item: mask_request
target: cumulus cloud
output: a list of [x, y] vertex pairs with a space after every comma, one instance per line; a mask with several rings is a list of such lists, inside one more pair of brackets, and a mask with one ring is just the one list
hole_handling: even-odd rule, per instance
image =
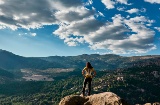
[[89, 5], [93, 4], [93, 1], [91, 0], [87, 0], [89, 1], [85, 4]]
[[93, 1], [91, 0], [88, 1], [90, 2], [88, 3], [93, 4]]
[[[25, 29], [33, 28], [37, 28], [42, 26], [43, 25], [49, 25], [55, 23], [56, 19], [53, 14], [53, 10], [55, 10], [55, 9], [50, 7], [52, 6], [47, 2], [43, 0], [36, 0], [32, 1], [28, 0], [23, 1], [21, 0], [16, 0], [12, 1], [8, 0], [0, 0], [3, 1], [3, 4], [0, 4], [1, 15], [0, 16], [0, 23], [2, 26], [10, 28], [14, 30], [18, 28], [27, 28]], [[49, 8], [46, 8], [47, 7]], [[44, 9], [45, 8], [47, 9]]]
[[151, 4], [155, 3], [160, 4], [160, 0], [143, 0], [146, 2], [153, 3]]
[[74, 41], [67, 41], [67, 45], [70, 46], [77, 46], [77, 43]]
[[115, 4], [116, 3], [111, 0], [102, 0], [102, 2], [106, 7], [108, 9], [113, 9]]
[[139, 11], [139, 9], [135, 8], [125, 11], [129, 13], [131, 14], [140, 12]]
[[160, 33], [160, 27], [154, 27], [154, 29], [158, 30]]
[[55, 13], [55, 17], [56, 17], [58, 21], [65, 23], [68, 23], [76, 21], [81, 20], [84, 18], [94, 15], [95, 11], [93, 10], [89, 10], [84, 7], [75, 7], [77, 8], [72, 8], [68, 10], [64, 9], [66, 10], [62, 10]]
[[101, 0], [101, 2], [105, 5], [107, 9], [112, 9], [116, 7], [114, 6], [118, 3], [125, 4], [126, 5], [130, 5], [126, 2], [128, 2], [128, 0]]
[[118, 7], [117, 10], [120, 11], [124, 11], [125, 9], [125, 7]]
[[70, 1], [62, 0], [32, 0], [34, 1], [26, 0], [24, 1], [20, 0], [16, 0], [12, 1], [8, 0], [1, 0], [0, 3], [0, 28], [10, 28], [14, 30], [15, 30], [18, 28], [23, 28], [27, 29], [34, 28], [40, 28], [44, 26], [42, 25], [49, 25], [58, 24], [64, 21], [67, 22], [79, 20], [94, 14], [94, 11], [90, 11], [86, 9], [81, 1], [82, 0], [68, 0]]
[[[123, 18], [121, 15], [117, 15], [112, 18], [113, 20], [112, 24], [111, 22], [111, 26], [117, 27], [116, 28], [116, 30], [113, 30], [113, 27], [111, 28], [109, 24], [107, 27], [106, 25], [107, 29], [111, 31], [110, 33], [104, 32], [104, 33], [101, 37], [104, 37], [104, 39], [102, 38], [101, 39], [96, 36], [94, 36], [94, 38], [88, 38], [91, 44], [90, 45], [91, 48], [94, 49], [108, 49], [117, 54], [138, 53], [144, 53], [151, 50], [156, 49], [156, 47], [153, 43], [153, 40], [155, 32], [144, 25], [149, 22], [151, 21], [144, 16], [136, 17], [128, 19]], [[107, 35], [111, 37], [106, 37]], [[95, 37], [96, 40], [94, 40]], [[130, 29], [130, 33], [129, 31]], [[103, 32], [102, 30], [101, 32]], [[105, 34], [105, 38], [104, 36]], [[127, 32], [129, 33], [126, 33]], [[119, 36], [121, 37], [118, 37]], [[99, 39], [101, 40], [98, 40]]]
[[127, 32], [128, 30], [125, 26], [121, 24], [117, 25], [113, 23], [111, 24], [106, 24], [106, 25], [102, 27], [98, 30], [94, 32], [90, 33], [90, 36], [86, 36], [86, 40], [90, 43], [102, 42], [106, 40], [121, 40], [125, 38], [125, 36], [124, 32]]
[[54, 31], [53, 34], [55, 34], [61, 38], [65, 40], [63, 41], [70, 46], [75, 46], [79, 44], [77, 43], [88, 43], [90, 48], [95, 50], [100, 49], [107, 49], [117, 54], [136, 53], [144, 53], [151, 50], [156, 49], [156, 47], [153, 43], [153, 40], [155, 32], [147, 27], [146, 24], [152, 24], [154, 21], [147, 18], [143, 16], [137, 16], [133, 18], [127, 17], [129, 18], [125, 18], [120, 15], [116, 15], [111, 19], [114, 21], [103, 23], [98, 21], [93, 17], [86, 18], [82, 20], [71, 22], [69, 23], [71, 24], [61, 24], [58, 30]]
[[[89, 10], [83, 6], [86, 5], [82, 3], [81, 0], [68, 0], [70, 1], [62, 0], [36, 0], [32, 1], [28, 0], [23, 1], [21, 0], [16, 0], [12, 1], [8, 0], [1, 0], [0, 3], [0, 29], [9, 28], [13, 30], [20, 28], [30, 29], [31, 28], [40, 28], [44, 26], [45, 25], [51, 25], [55, 24], [59, 25], [59, 29], [57, 30], [56, 30], [55, 34], [59, 33], [58, 34], [60, 38], [64, 39], [64, 41], [70, 46], [74, 46], [78, 44], [73, 42], [76, 42], [74, 41], [83, 42], [82, 38], [72, 38], [66, 37], [72, 34], [81, 34], [81, 31], [85, 34], [89, 33], [90, 31], [95, 30], [100, 27], [103, 23], [102, 23], [98, 21], [94, 18], [95, 11], [94, 9], [90, 10]], [[92, 3], [92, 0], [89, 0], [89, 3]], [[32, 34], [30, 35], [34, 36], [37, 34]], [[62, 31], [64, 30], [68, 30], [66, 32]], [[63, 32], [61, 33], [58, 32]], [[64, 33], [66, 34], [61, 34]]]
[[4, 4], [4, 1], [2, 0], [0, 0], [0, 4]]
[[132, 9], [125, 11], [128, 12], [130, 14], [142, 12], [145, 13], [146, 12], [146, 8], [139, 9], [135, 8], [132, 8]]
[[[90, 33], [95, 31], [99, 29], [100, 27], [104, 25], [104, 23], [96, 20], [93, 16], [91, 17], [89, 17], [82, 20], [72, 22], [69, 24], [61, 24], [59, 28], [59, 29], [56, 30], [52, 33], [58, 36], [62, 39], [66, 40], [67, 39], [71, 39], [67, 41], [71, 42], [69, 41], [75, 41], [82, 42], [83, 39], [84, 41], [83, 37], [90, 34]], [[73, 34], [75, 38], [74, 39], [69, 37], [72, 36]]]
[[103, 13], [99, 11], [98, 10], [98, 15], [104, 17], [105, 17]]
[[48, 0], [49, 2], [52, 6], [53, 7], [58, 9], [59, 10], [63, 9], [74, 8], [82, 5], [82, 4], [81, 0], [68, 0], [70, 1], [64, 0]]
[[122, 4], [126, 4], [127, 6], [128, 2], [127, 4], [128, 0], [118, 0], [116, 1]]

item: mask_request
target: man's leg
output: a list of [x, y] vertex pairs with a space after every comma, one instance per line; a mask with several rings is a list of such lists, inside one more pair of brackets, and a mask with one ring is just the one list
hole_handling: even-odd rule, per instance
[[85, 96], [85, 90], [87, 82], [87, 79], [85, 78], [83, 83], [83, 87], [82, 92], [83, 92], [83, 96]]
[[88, 96], [90, 96], [91, 92], [91, 84], [92, 78], [89, 78], [88, 81], [88, 85], [89, 91], [88, 92]]

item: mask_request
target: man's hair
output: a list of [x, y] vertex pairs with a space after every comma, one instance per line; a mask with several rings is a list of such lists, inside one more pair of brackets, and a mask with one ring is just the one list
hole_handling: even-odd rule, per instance
[[91, 69], [92, 68], [93, 68], [91, 64], [89, 63], [91, 62], [87, 62], [86, 65], [86, 67]]

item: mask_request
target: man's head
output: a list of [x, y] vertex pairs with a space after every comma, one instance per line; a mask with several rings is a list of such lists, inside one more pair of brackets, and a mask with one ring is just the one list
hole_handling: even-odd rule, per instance
[[90, 63], [91, 62], [87, 62], [86, 65], [87, 68], [93, 68]]

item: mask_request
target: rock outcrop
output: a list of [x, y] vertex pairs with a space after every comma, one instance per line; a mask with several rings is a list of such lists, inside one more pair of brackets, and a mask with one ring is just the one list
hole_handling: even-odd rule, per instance
[[[156, 103], [147, 103], [143, 105], [160, 105], [160, 103], [158, 102], [154, 102]], [[139, 105], [138, 103], [137, 105]]]
[[118, 96], [115, 94], [111, 92], [103, 92], [105, 93], [95, 94], [90, 96], [84, 97], [76, 95], [70, 95], [65, 97], [60, 101], [59, 105], [128, 105], [127, 102], [126, 102]]

